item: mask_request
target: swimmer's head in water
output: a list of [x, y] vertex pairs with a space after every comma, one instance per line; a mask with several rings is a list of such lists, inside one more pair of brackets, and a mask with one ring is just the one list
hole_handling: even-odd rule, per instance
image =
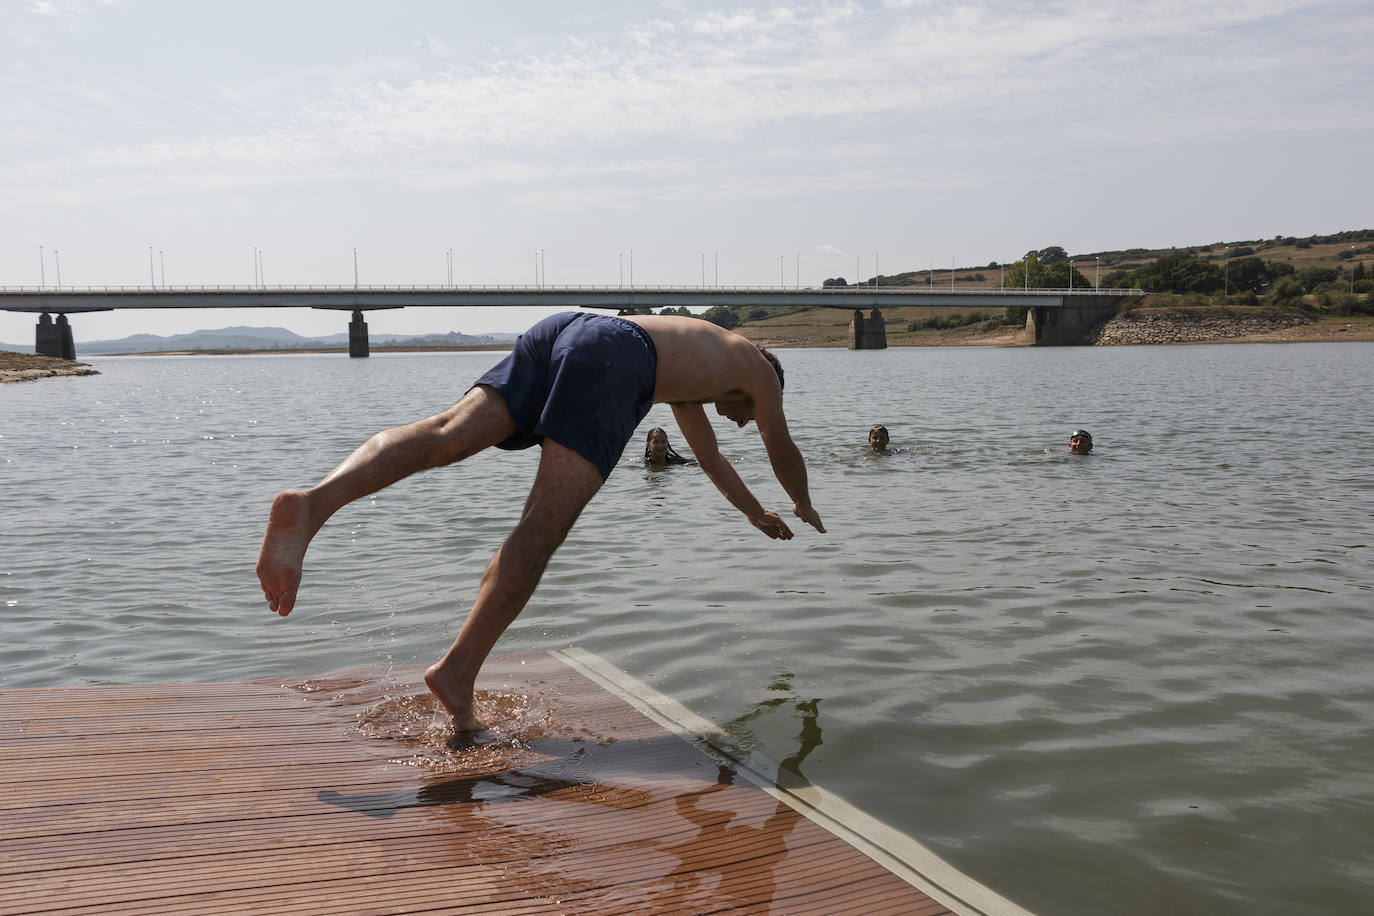
[[879, 424], [871, 427], [868, 436], [868, 444], [875, 450], [882, 450], [886, 448], [890, 440], [888, 429], [883, 425]]
[[677, 453], [670, 443], [665, 431], [661, 428], [656, 427], [649, 430], [646, 438], [644, 460], [648, 465], [661, 465], [688, 464], [689, 460]]
[[1083, 429], [1075, 429], [1071, 435], [1070, 444], [1070, 451], [1075, 454], [1087, 454], [1091, 452], [1093, 445], [1092, 435]]
[[644, 459], [651, 461], [663, 461], [670, 448], [669, 441], [665, 431], [660, 428], [653, 428], [647, 433]]

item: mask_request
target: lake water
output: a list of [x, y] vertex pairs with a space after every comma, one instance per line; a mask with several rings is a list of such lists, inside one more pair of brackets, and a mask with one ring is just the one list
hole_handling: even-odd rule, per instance
[[[1056, 349], [783, 350], [790, 426], [808, 461], [813, 498], [829, 530], [774, 543], [753, 530], [694, 468], [619, 467], [583, 517], [497, 652], [579, 645], [601, 655], [776, 759], [794, 754], [811, 709], [823, 741], [805, 758], [805, 776], [927, 844], [982, 882], [1040, 914], [1367, 913], [1374, 904], [1374, 472], [1374, 344]], [[538, 454], [495, 452], [409, 480], [338, 513], [314, 542], [297, 611], [281, 620], [267, 612], [252, 572], [268, 504], [279, 488], [313, 483], [371, 432], [441, 410], [501, 354], [92, 358], [102, 376], [0, 386], [0, 687], [239, 679], [433, 661], [448, 644], [473, 598], [481, 568], [515, 521]], [[765, 504], [791, 515], [755, 432], [719, 423], [721, 446]], [[1074, 426], [1091, 429], [1098, 448], [1086, 459], [1062, 454]], [[635, 456], [648, 426], [663, 425], [683, 449], [668, 408], [656, 406], [625, 454]], [[897, 452], [875, 456], [864, 443], [871, 423], [887, 423]]]

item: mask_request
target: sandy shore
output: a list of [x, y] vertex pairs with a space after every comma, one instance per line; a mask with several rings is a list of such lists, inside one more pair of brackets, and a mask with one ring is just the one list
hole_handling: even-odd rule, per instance
[[14, 382], [28, 381], [48, 377], [94, 375], [99, 373], [84, 363], [51, 357], [0, 351], [0, 384]]
[[[1084, 337], [1079, 345], [1155, 345], [1217, 343], [1281, 343], [1374, 341], [1374, 316], [1324, 317], [1316, 320], [1304, 315], [1268, 313], [1262, 309], [1136, 310], [1119, 315]], [[989, 330], [978, 325], [945, 330], [903, 333], [900, 322], [888, 322], [888, 347], [1017, 347], [1030, 345], [1024, 327], [1003, 325]], [[847, 343], [834, 326], [804, 327], [799, 322], [794, 327], [742, 326], [736, 330], [759, 345], [778, 348], [797, 347], [844, 347]]]

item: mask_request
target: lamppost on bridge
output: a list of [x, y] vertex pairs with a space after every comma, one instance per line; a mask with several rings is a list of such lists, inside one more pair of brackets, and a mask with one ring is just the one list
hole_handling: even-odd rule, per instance
[[[1353, 296], [1354, 270], [1353, 266], [1351, 270], [1350, 287], [1350, 292]], [[1352, 263], [1355, 247], [1353, 244], [1350, 247]], [[59, 286], [60, 284], [60, 273], [59, 275]]]
[[46, 287], [45, 272], [45, 260], [44, 247], [40, 245], [39, 247], [40, 255], [40, 289]]
[[1068, 273], [1069, 281], [1069, 290], [1072, 294], [1073, 284], [1073, 277], [1075, 266], [1071, 259], [1069, 260], [1070, 268]]
[[353, 251], [354, 285], [356, 291], [359, 287], [358, 263], [357, 250], [354, 246]]
[[150, 286], [156, 287], [156, 280], [154, 268], [153, 251], [153, 246], [149, 246], [149, 259], [150, 281]]
[[60, 256], [59, 258], [60, 253], [58, 249], [54, 249], [54, 256], [56, 271], [56, 279], [57, 289], [61, 289]]
[[164, 289], [166, 288], [165, 263], [165, 259], [163, 250], [159, 249], [158, 256], [159, 254], [159, 260], [161, 279], [161, 283]]
[[1100, 289], [1100, 255], [1095, 258], [1096, 265], [1094, 286], [1096, 289]]
[[1229, 246], [1225, 246], [1223, 255], [1224, 265], [1224, 296], [1229, 296]]
[[701, 254], [701, 288], [705, 289], [705, 256], [703, 251]]

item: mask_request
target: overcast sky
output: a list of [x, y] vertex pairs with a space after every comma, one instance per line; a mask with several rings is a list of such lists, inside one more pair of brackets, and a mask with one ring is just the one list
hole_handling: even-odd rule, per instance
[[[533, 284], [538, 250], [548, 285], [628, 283], [631, 254], [636, 285], [819, 283], [826, 278], [1015, 260], [1030, 249], [1060, 244], [1072, 253], [1374, 228], [1374, 3], [1305, 0], [984, 2], [727, 3], [669, 2], [172, 2], [168, 0], [0, 0], [0, 286], [68, 285], [253, 284], [298, 284], [352, 284], [355, 251], [362, 284], [445, 284], [451, 256], [456, 284]], [[139, 332], [166, 334], [227, 325], [280, 325], [305, 334], [345, 331], [347, 313], [288, 310], [123, 312], [72, 318], [78, 342]], [[409, 310], [368, 314], [373, 332], [520, 330], [541, 314], [529, 310]], [[32, 344], [35, 316], [0, 312], [0, 341]]]

